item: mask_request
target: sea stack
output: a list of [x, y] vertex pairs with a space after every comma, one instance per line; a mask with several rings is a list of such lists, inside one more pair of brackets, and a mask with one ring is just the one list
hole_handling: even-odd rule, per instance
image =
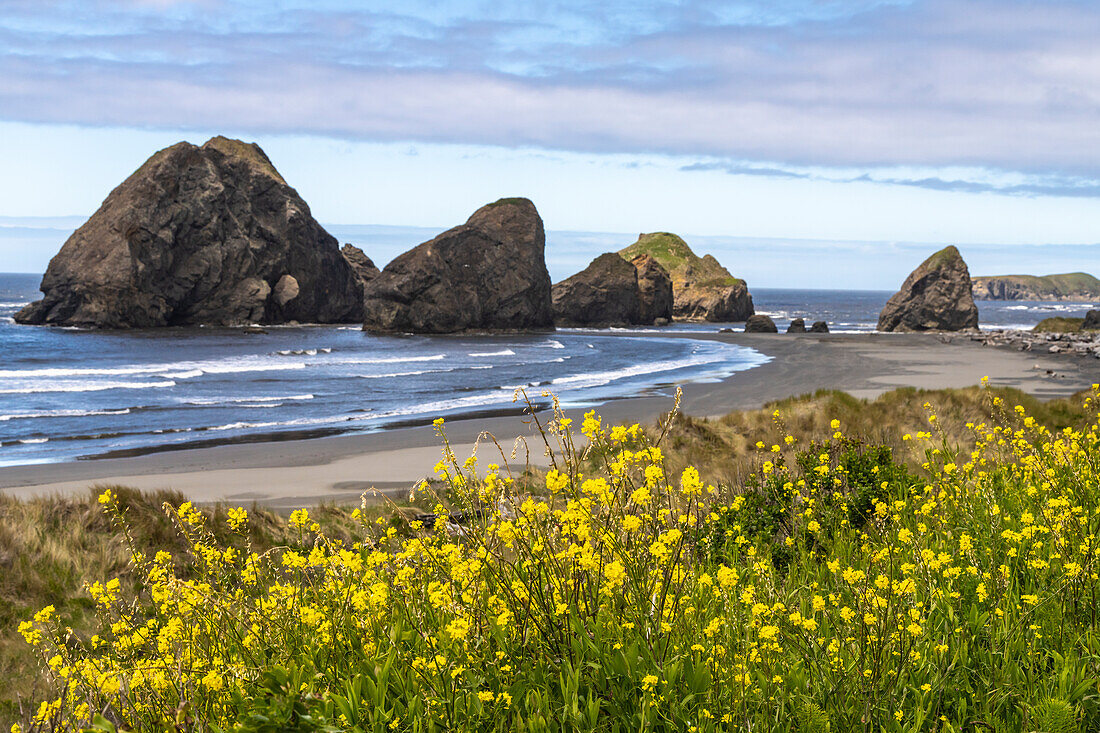
[[967, 266], [956, 247], [949, 246], [929, 257], [908, 276], [899, 291], [891, 297], [880, 314], [877, 328], [881, 331], [954, 331], [978, 327], [978, 311], [973, 299], [971, 281]]
[[555, 324], [563, 326], [598, 326], [635, 324], [639, 322], [639, 300], [638, 275], [635, 266], [615, 253], [606, 253], [598, 256], [582, 271], [552, 286], [552, 296]]
[[568, 326], [650, 325], [660, 322], [667, 323], [672, 315], [672, 282], [668, 273], [654, 258], [644, 255], [629, 262], [617, 253], [604, 253], [595, 258], [584, 270], [553, 286], [552, 291], [555, 325]]
[[516, 330], [553, 328], [551, 284], [544, 260], [545, 238], [543, 223], [533, 203], [525, 198], [506, 198], [479, 208], [464, 224], [451, 229], [397, 257], [364, 287], [364, 330], [383, 332], [448, 333], [470, 330]]
[[96, 213], [69, 238], [48, 266], [40, 287], [45, 297], [21, 310], [15, 318], [20, 323], [112, 328], [137, 328], [205, 324], [226, 326], [253, 323], [318, 322], [351, 322], [361, 318], [362, 284], [338, 249], [338, 242], [312, 218], [309, 207], [281, 176], [259, 146], [217, 136], [199, 147], [184, 141], [156, 153], [109, 195]]
[[629, 261], [643, 254], [653, 257], [671, 276], [674, 296], [673, 315], [679, 319], [717, 322], [744, 321], [754, 313], [752, 298], [744, 281], [735, 277], [712, 256], [698, 257], [681, 237], [667, 232], [641, 234], [636, 242], [619, 253]]

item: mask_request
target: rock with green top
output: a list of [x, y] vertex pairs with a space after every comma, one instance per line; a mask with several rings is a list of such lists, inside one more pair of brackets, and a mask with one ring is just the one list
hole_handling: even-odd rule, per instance
[[978, 311], [973, 298], [968, 267], [956, 247], [948, 246], [928, 258], [909, 275], [898, 292], [890, 298], [880, 315], [877, 328], [881, 331], [953, 331], [978, 328]]
[[718, 322], [744, 321], [754, 313], [752, 298], [745, 281], [735, 277], [711, 255], [697, 256], [682, 238], [666, 231], [640, 235], [637, 241], [619, 253], [629, 261], [641, 255], [650, 255], [667, 270], [672, 280], [673, 290], [673, 316], [679, 319]]
[[20, 311], [15, 319], [22, 323], [110, 328], [140, 328], [199, 324], [220, 325], [299, 322], [353, 322], [361, 318], [362, 284], [342, 255], [335, 239], [311, 216], [309, 207], [281, 176], [258, 145], [216, 136], [200, 147], [184, 141], [156, 153], [109, 195], [97, 212], [72, 235], [49, 264], [41, 285], [45, 297]]
[[972, 278], [974, 298], [981, 300], [1026, 300], [1049, 301], [1091, 301], [1100, 299], [1100, 280], [1089, 274], [1081, 272], [1040, 276], [1026, 275], [980, 276]]

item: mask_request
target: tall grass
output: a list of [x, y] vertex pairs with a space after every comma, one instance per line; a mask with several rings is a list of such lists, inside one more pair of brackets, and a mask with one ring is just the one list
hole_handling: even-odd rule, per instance
[[[1002, 395], [976, 391], [986, 414], [958, 427], [924, 404], [920, 426], [898, 440], [917, 460], [907, 466], [889, 445], [858, 440], [842, 415], [825, 416], [825, 429], [812, 440], [787, 429], [799, 416], [780, 405], [767, 416], [772, 434], [752, 445], [754, 467], [736, 483], [711, 483], [693, 467], [670, 468], [667, 446], [685, 436], [683, 422], [668, 421], [656, 431], [605, 425], [591, 412], [579, 426], [559, 411], [544, 429], [553, 468], [541, 477], [511, 475], [485, 454], [461, 460], [444, 440], [437, 483], [421, 487], [435, 507], [430, 524], [370, 521], [357, 510], [355, 531], [329, 532], [305, 509], [289, 516], [287, 545], [262, 548], [253, 539], [257, 514], [235, 509], [213, 516], [185, 503], [164, 506], [177, 535], [158, 553], [141, 550], [124, 497], [109, 489], [98, 498], [116, 533], [130, 548], [130, 587], [103, 576], [87, 590], [99, 625], [92, 636], [70, 633], [62, 614], [49, 606], [22, 623], [21, 632], [52, 673], [53, 691], [26, 727], [44, 730], [331, 730], [1045, 731], [1100, 731], [1100, 644], [1097, 617], [1100, 528], [1100, 428], [1096, 421], [1052, 431]], [[1079, 404], [1087, 416], [1098, 412], [1095, 392]]]

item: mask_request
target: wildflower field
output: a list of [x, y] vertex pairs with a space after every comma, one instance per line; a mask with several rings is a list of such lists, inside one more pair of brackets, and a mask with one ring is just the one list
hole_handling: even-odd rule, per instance
[[356, 509], [338, 531], [330, 531], [305, 509], [290, 514], [285, 543], [259, 548], [254, 539], [255, 512], [165, 504], [179, 539], [158, 551], [134, 540], [126, 504], [113, 489], [98, 497], [119, 541], [132, 548], [127, 582], [103, 576], [86, 585], [96, 620], [91, 632], [71, 631], [66, 616], [47, 605], [18, 628], [48, 673], [53, 693], [15, 730], [270, 731], [642, 731], [1100, 731], [1100, 578], [1100, 390], [1084, 398], [1080, 423], [1052, 430], [997, 390], [980, 392], [985, 417], [948, 427], [928, 403], [919, 429], [898, 437], [895, 445], [859, 439], [837, 418], [816, 438], [791, 433], [784, 406], [770, 414], [771, 438], [750, 445], [751, 467], [734, 480], [712, 482], [669, 448], [683, 438], [674, 415], [655, 429], [605, 425], [591, 412], [577, 425], [558, 410], [543, 428], [551, 470], [510, 474], [510, 450], [486, 439], [471, 458], [452, 454], [438, 420], [443, 449], [437, 480], [416, 489], [434, 511], [426, 523], [396, 509], [374, 518]]

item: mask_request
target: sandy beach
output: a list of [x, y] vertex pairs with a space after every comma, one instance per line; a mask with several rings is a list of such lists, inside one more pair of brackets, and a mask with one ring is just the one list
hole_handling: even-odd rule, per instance
[[[47, 494], [84, 492], [94, 485], [117, 484], [145, 490], [174, 489], [199, 502], [258, 503], [281, 509], [327, 501], [358, 502], [361, 495], [372, 490], [399, 496], [431, 471], [440, 456], [440, 440], [430, 425], [386, 430], [375, 433], [155, 452], [137, 456], [0, 468], [0, 493], [23, 498]], [[770, 401], [826, 389], [840, 389], [860, 398], [872, 398], [895, 387], [942, 388], [970, 386], [987, 374], [992, 384], [1015, 387], [1045, 400], [1070, 395], [1100, 380], [1100, 360], [1024, 352], [983, 346], [964, 335], [889, 334], [768, 335], [720, 333], [689, 336], [725, 341], [751, 347], [772, 358], [767, 364], [714, 383], [684, 384], [683, 412], [696, 416], [719, 416], [734, 410], [758, 408]], [[447, 433], [459, 458], [469, 455], [482, 431], [490, 432], [508, 455], [516, 445], [517, 455], [507, 461], [514, 467], [544, 464], [544, 447], [530, 416], [483, 416], [447, 421]], [[671, 386], [658, 395], [611, 401], [597, 407], [606, 423], [650, 422], [672, 407]], [[485, 462], [504, 463], [496, 447], [486, 439], [478, 450]], [[683, 338], [688, 336], [671, 334], [653, 338]]]

